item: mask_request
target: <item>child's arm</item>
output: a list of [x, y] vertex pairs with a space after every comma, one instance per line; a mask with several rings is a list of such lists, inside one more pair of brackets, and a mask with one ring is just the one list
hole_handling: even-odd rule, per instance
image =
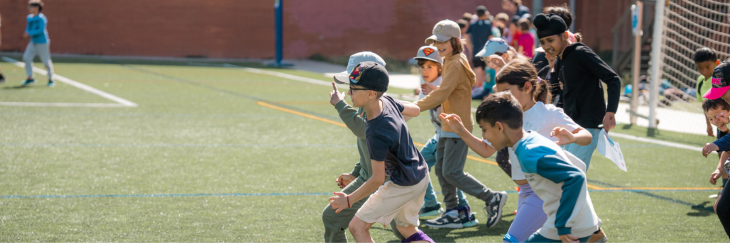
[[419, 106], [407, 101], [400, 101], [404, 106], [404, 108], [402, 112], [401, 113], [405, 118], [405, 116], [412, 117], [417, 117], [420, 113], [421, 112]]
[[464, 126], [458, 115], [452, 114], [447, 114], [441, 113], [438, 118], [445, 124], [451, 128], [467, 145], [470, 148], [476, 153], [482, 157], [487, 158], [493, 155], [496, 151], [494, 148], [486, 144], [483, 140], [476, 137], [469, 132]]
[[455, 90], [459, 83], [459, 78], [458, 74], [464, 74], [463, 70], [457, 67], [461, 67], [461, 62], [453, 62], [448, 69], [446, 68], [443, 69], [442, 82], [438, 89], [434, 90], [425, 97], [413, 103], [420, 108], [421, 111], [425, 111], [436, 107], [442, 104], [451, 94]]
[[714, 137], [714, 135], [712, 127], [708, 117], [705, 114], [706, 120], [705, 118], [706, 123], [707, 131], [708, 136], [710, 136]]
[[716, 170], [712, 173], [711, 174], [710, 182], [712, 185], [716, 185], [716, 180], [722, 176], [724, 171], [724, 164], [727, 159], [730, 158], [730, 152], [725, 151], [721, 153], [721, 157], [718, 165]]
[[604, 128], [607, 132], [615, 126], [615, 118], [614, 116], [617, 111], [620, 97], [621, 81], [620, 77], [599, 57], [588, 48], [587, 51], [581, 50], [576, 50], [576, 52], [581, 51], [579, 57], [585, 68], [589, 70], [592, 74], [596, 76], [607, 85], [607, 101], [606, 114], [603, 120]]
[[569, 130], [562, 127], [555, 127], [551, 133], [551, 137], [557, 137], [559, 141], [558, 142], [559, 145], [565, 145], [575, 143], [581, 146], [586, 146], [590, 144], [592, 140], [592, 134], [588, 131], [581, 127], [576, 129], [571, 132]]
[[563, 183], [562, 188], [562, 193], [555, 220], [555, 226], [562, 240], [565, 235], [570, 235], [573, 224], [571, 216], [575, 207], [578, 202], [585, 202], [583, 201], [578, 201], [579, 197], [586, 199], [585, 192], [587, 192], [584, 187], [585, 183], [585, 174], [579, 169], [554, 154], [544, 156], [537, 161], [535, 173], [555, 183]]
[[44, 32], [46, 24], [44, 20], [42, 18], [38, 17], [35, 17], [39, 19], [38, 23], [40, 24], [35, 28], [37, 29], [30, 29], [30, 27], [27, 27], [29, 28], [25, 31], [31, 36], [33, 36], [38, 35]]
[[359, 188], [355, 191], [349, 195], [345, 194], [341, 192], [334, 192], [335, 196], [329, 198], [330, 204], [333, 209], [336, 209], [336, 214], [347, 208], [351, 207], [351, 205], [362, 199], [367, 197], [374, 192], [384, 183], [385, 177], [385, 166], [384, 161], [371, 160], [373, 175]]
[[358, 111], [348, 104], [344, 99], [344, 92], [339, 92], [334, 82], [332, 82], [333, 88], [334, 90], [329, 93], [331, 98], [330, 103], [335, 107], [338, 112], [340, 117], [345, 124], [357, 137], [361, 139], [365, 139], [365, 135], [366, 121], [361, 117], [357, 115]]

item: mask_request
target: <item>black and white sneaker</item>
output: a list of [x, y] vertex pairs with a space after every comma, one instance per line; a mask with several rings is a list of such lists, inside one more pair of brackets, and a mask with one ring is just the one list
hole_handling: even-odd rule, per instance
[[502, 211], [507, 199], [507, 193], [503, 191], [494, 193], [493, 198], [489, 203], [488, 201], [484, 209], [487, 213], [488, 219], [486, 224], [488, 228], [494, 227], [500, 220], [502, 215]]
[[440, 216], [442, 217], [434, 219], [425, 221], [425, 224], [430, 227], [437, 228], [463, 228], [461, 219], [459, 215], [459, 211], [455, 210], [448, 210]]

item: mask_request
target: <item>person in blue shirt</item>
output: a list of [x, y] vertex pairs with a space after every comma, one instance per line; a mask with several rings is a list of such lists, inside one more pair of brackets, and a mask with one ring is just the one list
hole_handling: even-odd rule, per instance
[[27, 17], [27, 23], [24, 35], [24, 38], [30, 38], [30, 42], [27, 46], [23, 56], [23, 60], [25, 63], [25, 68], [28, 78], [21, 83], [24, 86], [31, 84], [35, 82], [33, 75], [33, 60], [37, 54], [47, 69], [48, 82], [47, 86], [53, 87], [54, 83], [52, 79], [53, 73], [53, 66], [51, 60], [49, 47], [50, 41], [47, 29], [46, 28], [48, 20], [42, 12], [43, 6], [43, 2], [39, 0], [30, 0], [28, 9], [30, 14]]

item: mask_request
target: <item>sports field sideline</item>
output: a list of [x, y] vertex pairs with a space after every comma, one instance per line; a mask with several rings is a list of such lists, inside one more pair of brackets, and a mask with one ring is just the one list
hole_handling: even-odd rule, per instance
[[[60, 80], [55, 88], [48, 88], [42, 84], [21, 88], [19, 83], [25, 77], [22, 68], [4, 60], [0, 64], [8, 81], [0, 86], [0, 169], [0, 242], [322, 242], [321, 213], [331, 192], [340, 191], [333, 180], [341, 173], [350, 171], [359, 158], [353, 134], [343, 126], [327, 97], [331, 87], [248, 71], [241, 67], [192, 66], [186, 62], [128, 61], [120, 60], [82, 60], [54, 58], [56, 74], [99, 91], [92, 91]], [[592, 200], [610, 242], [729, 242], [712, 210], [713, 199], [707, 197], [720, 190], [707, 181], [717, 162], [715, 153], [706, 159], [697, 151], [619, 138], [614, 138], [621, 144], [629, 172], [620, 171], [612, 162], [595, 152], [588, 176]], [[491, 188], [510, 192], [502, 222], [488, 230], [482, 202], [468, 196], [481, 225], [464, 229], [433, 229], [421, 225], [421, 229], [438, 242], [501, 242], [516, 209], [515, 184], [489, 159], [482, 159], [471, 152], [465, 170]], [[407, 122], [414, 141], [423, 144], [434, 134], [427, 113]], [[714, 140], [710, 137], [661, 131], [655, 139], [699, 147]], [[391, 231], [377, 224], [371, 232], [376, 242], [397, 242]], [[264, 69], [328, 82], [325, 76], [303, 71]], [[619, 126], [610, 132], [646, 136], [646, 128]], [[397, 95], [411, 92], [394, 88], [388, 92]], [[261, 67], [255, 64], [232, 63], [237, 66]]]

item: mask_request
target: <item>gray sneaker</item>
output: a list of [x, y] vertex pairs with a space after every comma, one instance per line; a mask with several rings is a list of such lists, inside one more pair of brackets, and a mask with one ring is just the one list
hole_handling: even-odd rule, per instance
[[464, 227], [461, 219], [457, 210], [448, 210], [444, 213], [438, 218], [430, 220], [426, 220], [424, 224], [430, 227], [437, 228], [462, 228]]
[[484, 209], [486, 211], [488, 219], [486, 224], [488, 228], [494, 227], [500, 220], [502, 215], [502, 211], [507, 199], [507, 193], [504, 191], [494, 193], [494, 197], [491, 201], [487, 203]]

